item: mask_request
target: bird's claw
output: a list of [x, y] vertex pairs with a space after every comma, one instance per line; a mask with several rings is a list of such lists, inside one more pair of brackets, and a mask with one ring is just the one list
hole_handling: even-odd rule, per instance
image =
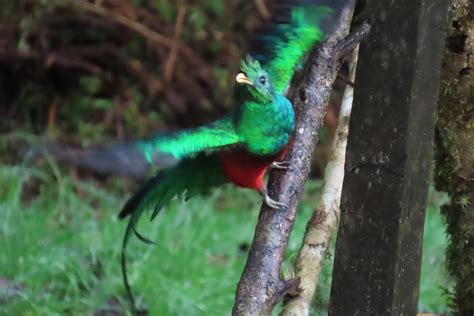
[[267, 195], [268, 196], [265, 196], [264, 200], [267, 205], [268, 206], [273, 209], [279, 209], [286, 208], [286, 206], [285, 204], [272, 199]]
[[288, 170], [289, 168], [289, 162], [285, 161], [280, 161], [278, 162], [276, 161], [272, 163], [271, 166], [272, 169], [284, 170]]
[[265, 204], [271, 208], [274, 209], [278, 210], [279, 209], [286, 208], [286, 205], [271, 198], [268, 194], [266, 190], [259, 192], [262, 194], [264, 201]]

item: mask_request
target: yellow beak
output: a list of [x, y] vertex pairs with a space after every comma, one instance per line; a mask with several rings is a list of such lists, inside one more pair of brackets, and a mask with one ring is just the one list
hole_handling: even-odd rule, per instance
[[243, 73], [239, 73], [236, 77], [236, 81], [241, 84], [244, 84], [253, 85], [252, 81], [249, 80], [247, 76]]

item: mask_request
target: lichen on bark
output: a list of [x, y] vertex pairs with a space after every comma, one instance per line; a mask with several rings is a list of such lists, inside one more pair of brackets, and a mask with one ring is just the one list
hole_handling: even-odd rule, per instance
[[456, 283], [451, 296], [453, 312], [457, 315], [474, 315], [474, 162], [474, 76], [472, 67], [474, 55], [474, 3], [470, 0], [452, 0], [450, 13], [451, 23], [448, 32], [447, 45], [445, 53], [442, 74], [437, 126], [437, 149], [435, 179], [436, 189], [449, 193], [450, 201], [442, 207], [442, 213], [446, 222], [448, 235], [450, 240], [446, 253], [447, 270]]

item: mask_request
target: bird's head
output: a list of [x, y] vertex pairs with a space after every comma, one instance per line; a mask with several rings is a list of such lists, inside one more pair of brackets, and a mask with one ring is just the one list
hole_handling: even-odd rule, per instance
[[274, 95], [273, 87], [272, 87], [268, 73], [263, 69], [258, 61], [249, 56], [247, 56], [241, 63], [240, 73], [236, 76], [236, 80], [238, 84], [243, 85], [247, 88], [250, 93], [256, 100], [261, 101], [271, 101]]

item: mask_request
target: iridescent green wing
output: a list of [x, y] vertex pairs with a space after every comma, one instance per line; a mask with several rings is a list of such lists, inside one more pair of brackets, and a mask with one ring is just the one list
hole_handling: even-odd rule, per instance
[[256, 40], [253, 44], [254, 49], [250, 54], [262, 64], [269, 74], [273, 85], [276, 92], [283, 93], [293, 77], [296, 68], [303, 58], [317, 42], [319, 42], [324, 38], [325, 34], [331, 30], [335, 20], [344, 6], [352, 0], [322, 0], [304, 1], [300, 0], [292, 1], [280, 1], [276, 4], [271, 24]]
[[139, 149], [144, 155], [149, 163], [153, 162], [155, 157], [162, 156], [167, 154], [178, 160], [194, 155], [200, 152], [211, 152], [226, 147], [240, 144], [240, 138], [234, 128], [231, 115], [205, 126], [157, 136], [147, 140], [138, 142], [137, 145]]

